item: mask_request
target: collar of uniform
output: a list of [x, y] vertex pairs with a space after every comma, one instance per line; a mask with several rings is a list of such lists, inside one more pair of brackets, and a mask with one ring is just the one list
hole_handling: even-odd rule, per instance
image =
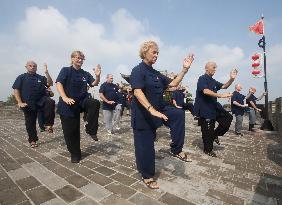
[[213, 79], [212, 76], [209, 75], [205, 73], [204, 75], [206, 78]]
[[140, 64], [146, 68], [149, 69], [153, 69], [153, 67], [148, 65], [147, 65], [143, 60]]
[[31, 73], [27, 72], [27, 75], [32, 76], [36, 76], [38, 74], [36, 73]]

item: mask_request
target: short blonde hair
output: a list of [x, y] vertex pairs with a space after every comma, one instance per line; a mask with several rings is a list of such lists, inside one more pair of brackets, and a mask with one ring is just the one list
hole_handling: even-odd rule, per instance
[[141, 46], [139, 53], [140, 58], [143, 59], [145, 58], [145, 53], [147, 53], [150, 48], [154, 46], [156, 46], [158, 49], [158, 46], [156, 42], [154, 41], [148, 41], [144, 42]]
[[76, 50], [77, 51], [73, 51], [71, 54], [71, 58], [73, 58], [78, 55], [79, 56], [85, 58], [85, 54], [84, 56], [83, 52]]

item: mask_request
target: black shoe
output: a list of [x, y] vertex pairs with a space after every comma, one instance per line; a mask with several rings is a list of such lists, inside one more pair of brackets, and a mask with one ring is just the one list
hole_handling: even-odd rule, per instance
[[220, 142], [217, 136], [214, 140], [215, 143], [219, 145], [220, 145]]
[[235, 132], [236, 135], [239, 136], [244, 136], [242, 135], [244, 134], [240, 133]]
[[90, 135], [91, 137], [94, 141], [98, 141], [97, 135]]
[[81, 155], [80, 157], [78, 157], [74, 156], [76, 157], [71, 157], [71, 163], [79, 163], [81, 159]]
[[204, 153], [212, 157], [217, 157], [216, 153], [212, 151], [209, 152], [205, 151], [204, 152]]

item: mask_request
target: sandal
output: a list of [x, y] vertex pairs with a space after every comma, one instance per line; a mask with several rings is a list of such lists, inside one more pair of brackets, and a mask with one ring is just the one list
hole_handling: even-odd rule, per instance
[[185, 162], [192, 162], [192, 160], [188, 158], [188, 154], [185, 152], [183, 152], [184, 154], [185, 156], [184, 157], [179, 154], [182, 153], [182, 152], [181, 152], [177, 154], [171, 153], [172, 155], [173, 156]]
[[152, 181], [145, 182], [145, 179], [142, 179], [143, 182], [148, 188], [153, 189], [159, 189], [159, 187], [156, 181], [154, 180], [150, 180]]
[[47, 131], [49, 133], [53, 133], [53, 129], [52, 126], [45, 126], [45, 131]]
[[30, 143], [31, 148], [33, 148], [38, 147], [37, 143], [33, 141], [33, 142]]

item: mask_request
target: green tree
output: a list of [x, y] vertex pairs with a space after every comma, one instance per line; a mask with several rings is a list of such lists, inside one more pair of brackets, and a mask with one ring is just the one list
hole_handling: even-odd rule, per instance
[[8, 95], [7, 101], [4, 103], [7, 105], [16, 105], [17, 103], [17, 102], [14, 95], [12, 93], [9, 97]]

